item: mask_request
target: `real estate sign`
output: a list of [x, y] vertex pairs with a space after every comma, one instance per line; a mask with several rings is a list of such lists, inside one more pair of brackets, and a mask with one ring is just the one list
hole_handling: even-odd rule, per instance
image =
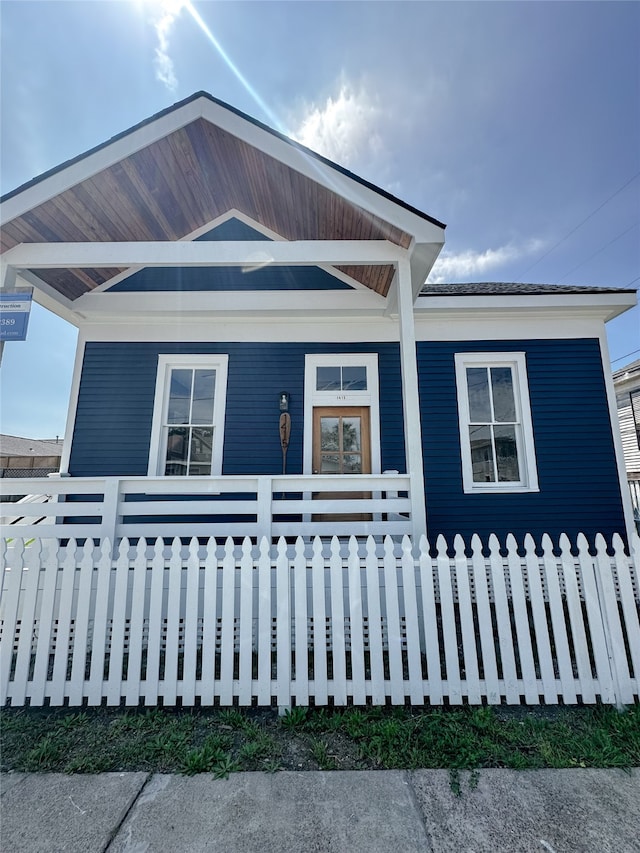
[[0, 341], [10, 340], [17, 341], [24, 341], [26, 337], [32, 299], [32, 292], [0, 292]]

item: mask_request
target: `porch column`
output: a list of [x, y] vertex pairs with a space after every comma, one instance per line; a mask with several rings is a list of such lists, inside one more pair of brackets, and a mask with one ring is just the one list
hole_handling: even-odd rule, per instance
[[414, 300], [412, 288], [410, 263], [408, 259], [402, 259], [397, 264], [396, 281], [398, 305], [401, 366], [406, 465], [410, 481], [412, 532], [414, 547], [418, 545], [421, 536], [427, 534], [425, 490], [422, 449], [422, 439], [419, 404], [417, 358], [414, 317]]

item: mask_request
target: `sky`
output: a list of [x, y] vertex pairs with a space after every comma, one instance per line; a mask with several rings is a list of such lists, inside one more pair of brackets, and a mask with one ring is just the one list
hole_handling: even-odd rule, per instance
[[[430, 277], [431, 282], [514, 281], [639, 288], [640, 282], [640, 2], [323, 2], [207, 2], [111, 0], [0, 0], [0, 190], [3, 194], [201, 89], [291, 136], [446, 224], [446, 245]], [[27, 341], [6, 343], [1, 369], [0, 432], [36, 438], [64, 435], [76, 339], [75, 328], [36, 305], [32, 311]], [[635, 308], [608, 324], [609, 348], [614, 370], [640, 357], [640, 308]]]

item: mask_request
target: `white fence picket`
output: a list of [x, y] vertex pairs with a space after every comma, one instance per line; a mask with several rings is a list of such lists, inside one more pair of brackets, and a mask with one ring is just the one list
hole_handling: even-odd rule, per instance
[[437, 623], [436, 601], [434, 579], [434, 569], [429, 553], [430, 547], [426, 538], [422, 537], [420, 544], [420, 559], [419, 557], [422, 614], [428, 685], [427, 686], [429, 700], [432, 705], [442, 705], [443, 697], [442, 675], [440, 660], [440, 648]]
[[541, 563], [535, 552], [535, 542], [528, 534], [525, 538], [525, 560], [529, 592], [535, 635], [535, 639], [544, 699], [546, 704], [555, 704], [558, 700], [558, 694], [550, 642], [550, 629], [542, 586]]
[[295, 543], [295, 555], [293, 565], [294, 636], [295, 688], [292, 688], [296, 701], [296, 705], [307, 706], [309, 702], [308, 663], [308, 625], [307, 602], [307, 568], [304, 544], [300, 538]]
[[279, 707], [284, 708], [288, 707], [290, 703], [291, 663], [291, 581], [286, 542], [283, 537], [278, 542], [278, 550], [276, 574], [276, 590], [277, 612], [276, 643], [277, 689], [277, 699]]
[[476, 600], [482, 662], [485, 688], [484, 694], [490, 704], [499, 704], [501, 700], [501, 694], [496, 655], [496, 646], [493, 633], [491, 606], [487, 576], [486, 562], [482, 552], [482, 544], [479, 536], [473, 535], [471, 543], [472, 551], [471, 564]]
[[2, 641], [0, 645], [0, 703], [3, 707], [8, 697], [16, 631], [16, 624], [18, 620], [18, 607], [22, 578], [22, 571], [24, 544], [22, 539], [15, 539], [11, 548], [7, 549], [7, 542], [3, 538], [2, 545], [2, 583], [0, 590], [2, 597], [2, 607], [0, 611], [2, 618]]
[[214, 689], [216, 658], [217, 604], [218, 594], [217, 590], [218, 568], [215, 540], [210, 539], [207, 544], [204, 568], [203, 615], [201, 663], [201, 703], [204, 707], [213, 705], [214, 699]]
[[523, 686], [523, 693], [527, 704], [536, 704], [539, 700], [539, 695], [531, 639], [531, 634], [523, 578], [522, 562], [518, 554], [518, 545], [514, 536], [510, 534], [507, 538], [508, 562], [508, 569], [516, 632], [518, 650]]
[[417, 594], [415, 574], [415, 563], [412, 551], [411, 541], [408, 536], [403, 536], [401, 566], [406, 638], [406, 648], [408, 675], [408, 687], [407, 691], [413, 705], [423, 705], [424, 697], [417, 603]]
[[129, 575], [129, 540], [125, 538], [121, 540], [115, 568], [115, 576], [113, 606], [111, 612], [111, 635], [108, 676], [106, 688], [108, 705], [113, 706], [119, 705], [122, 693], [124, 645], [126, 622], [126, 610]]
[[199, 545], [197, 538], [192, 538], [188, 547], [189, 551], [187, 560], [186, 589], [183, 623], [183, 652], [182, 685], [181, 695], [183, 705], [190, 706], [195, 705], [197, 666], [198, 641], [199, 591], [200, 572]]
[[440, 536], [434, 561], [424, 537], [415, 558], [408, 537], [401, 542], [332, 538], [328, 556], [320, 538], [308, 547], [300, 538], [292, 547], [282, 538], [273, 557], [268, 540], [262, 539], [258, 551], [248, 538], [238, 547], [229, 537], [221, 550], [213, 539], [202, 547], [195, 538], [188, 545], [121, 541], [115, 562], [108, 539], [97, 550], [92, 543], [33, 542], [26, 550], [21, 541], [11, 542], [3, 575], [2, 600], [1, 688], [5, 703], [60, 706], [80, 702], [136, 705], [143, 696], [146, 704], [214, 704], [270, 704], [274, 696], [279, 706], [354, 702], [423, 703], [498, 702], [504, 695], [509, 703], [546, 701], [626, 703], [637, 697], [640, 666], [637, 571], [620, 538], [614, 538], [612, 557], [601, 535], [596, 540], [597, 557], [591, 557], [585, 536], [577, 537], [575, 555], [566, 536], [560, 538], [560, 556], [555, 555], [549, 537], [542, 537], [543, 556], [538, 558], [532, 537], [526, 536], [524, 558], [510, 535], [503, 557], [496, 537], [490, 539], [488, 560], [474, 536], [469, 559], [461, 536], [455, 538], [453, 559]]
[[331, 641], [332, 647], [333, 693], [334, 703], [339, 706], [347, 705], [345, 630], [343, 579], [343, 567], [339, 541], [336, 536], [331, 539], [330, 554], [331, 613]]
[[542, 539], [543, 556], [552, 626], [557, 665], [561, 682], [562, 698], [565, 704], [574, 704], [577, 700], [576, 688], [567, 634], [567, 629], [560, 585], [559, 569], [556, 558], [553, 552], [553, 545], [549, 536], [545, 535]]
[[500, 552], [500, 544], [496, 536], [492, 535], [489, 540], [491, 576], [494, 598], [500, 658], [502, 666], [504, 690], [504, 694], [508, 704], [518, 704], [520, 700], [520, 692], [518, 684], [510, 614], [503, 559]]
[[[634, 570], [624, 552], [624, 545], [619, 536], [615, 534], [613, 541], [615, 566], [619, 589], [619, 598], [623, 612], [630, 658], [633, 667], [635, 684], [634, 694], [640, 693], [640, 625], [638, 613], [638, 592], [634, 593], [632, 573]], [[636, 590], [640, 590], [637, 585], [640, 580], [636, 575]]]
[[170, 706], [176, 705], [178, 685], [178, 668], [180, 643], [182, 572], [181, 541], [176, 537], [172, 542], [169, 563], [168, 594], [166, 616], [166, 635], [164, 655], [164, 675], [160, 684], [164, 704]]
[[58, 583], [58, 543], [54, 540], [48, 540], [43, 550], [44, 582], [38, 624], [38, 637], [30, 696], [30, 704], [36, 706], [43, 705], [49, 686], [49, 667], [57, 581]]
[[62, 564], [61, 581], [59, 600], [57, 608], [55, 654], [51, 682], [50, 703], [55, 706], [63, 705], [66, 691], [66, 677], [68, 665], [74, 585], [76, 573], [76, 543], [73, 539], [68, 542], [65, 559]]
[[352, 698], [355, 705], [364, 705], [366, 701], [364, 657], [363, 608], [362, 595], [361, 566], [358, 554], [358, 544], [353, 536], [349, 541], [348, 573], [349, 583], [349, 600], [351, 649], [350, 653], [351, 669]]
[[598, 595], [594, 570], [594, 562], [589, 553], [589, 545], [584, 535], [580, 534], [576, 541], [580, 555], [580, 573], [587, 618], [596, 670], [598, 689], [600, 700], [604, 703], [610, 703], [614, 701], [615, 694], [602, 617]]
[[144, 615], [147, 574], [146, 541], [143, 539], [138, 542], [134, 559], [132, 572], [133, 574], [131, 600], [131, 608], [128, 637], [128, 650], [126, 674], [125, 703], [133, 707], [138, 704], [140, 696], [141, 674], [143, 649]]
[[272, 691], [272, 659], [271, 640], [272, 618], [271, 583], [272, 572], [268, 541], [264, 536], [260, 543], [260, 549], [258, 569], [258, 636], [257, 641], [258, 663], [258, 693], [257, 700], [259, 705], [266, 706], [271, 705]]
[[398, 570], [397, 561], [394, 551], [394, 545], [390, 537], [386, 537], [384, 543], [384, 587], [386, 610], [387, 640], [387, 652], [389, 665], [390, 683], [390, 696], [393, 704], [403, 704], [405, 699], [402, 658], [402, 643], [398, 589]]
[[312, 570], [312, 608], [313, 630], [313, 661], [314, 701], [317, 706], [327, 705], [328, 701], [327, 670], [327, 624], [325, 562], [322, 551], [322, 544], [320, 539], [316, 538], [313, 543]]
[[69, 706], [81, 706], [85, 693], [85, 673], [87, 662], [89, 622], [91, 615], [91, 590], [94, 571], [94, 549], [93, 540], [86, 538], [80, 558], [80, 569], [75, 611], [73, 652], [69, 686]]
[[149, 600], [148, 631], [148, 637], [145, 673], [144, 702], [147, 707], [157, 704], [159, 693], [159, 685], [163, 614], [163, 600], [165, 569], [164, 544], [162, 539], [157, 539], [155, 543], [152, 560], [152, 567]]
[[462, 704], [462, 691], [458, 653], [458, 645], [452, 583], [452, 574], [450, 562], [447, 552], [447, 543], [443, 536], [439, 536], [436, 543], [438, 575], [438, 586], [439, 590], [446, 673], [447, 693], [449, 700], [452, 704]]
[[14, 675], [11, 692], [11, 704], [24, 705], [27, 694], [27, 686], [31, 661], [33, 639], [36, 622], [36, 607], [40, 574], [41, 543], [37, 541], [30, 546], [26, 548], [24, 554], [25, 571], [21, 567], [15, 570], [17, 575], [21, 580], [22, 589], [21, 593], [19, 629]]
[[560, 539], [562, 569], [564, 577], [566, 598], [572, 637], [572, 643], [580, 687], [580, 695], [583, 702], [588, 703], [595, 702], [594, 678], [591, 670], [585, 625], [582, 611], [582, 607], [574, 558], [571, 552], [571, 545], [567, 536], [563, 534]]
[[92, 641], [91, 648], [90, 669], [89, 682], [87, 688], [88, 705], [100, 705], [103, 694], [104, 669], [107, 646], [107, 622], [112, 569], [112, 547], [109, 539], [104, 539], [101, 547], [98, 566]]
[[465, 545], [461, 536], [457, 535], [454, 540], [455, 566], [455, 573], [458, 596], [459, 612], [465, 672], [463, 694], [466, 694], [470, 704], [479, 704], [481, 700], [475, 630], [473, 615], [468, 561], [465, 554]]
[[366, 575], [370, 673], [370, 691], [372, 704], [381, 705], [385, 703], [386, 697], [384, 682], [383, 638], [380, 593], [380, 578], [379, 561], [376, 546], [374, 539], [370, 536], [367, 540], [366, 553]]
[[238, 634], [239, 655], [238, 688], [238, 698], [240, 706], [250, 706], [252, 699], [252, 670], [253, 634], [253, 564], [251, 540], [246, 536], [242, 545], [242, 553], [240, 563], [240, 600]]

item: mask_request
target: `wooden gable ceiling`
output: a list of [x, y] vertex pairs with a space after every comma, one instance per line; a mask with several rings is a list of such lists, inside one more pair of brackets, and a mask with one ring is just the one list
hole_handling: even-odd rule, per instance
[[[288, 240], [386, 239], [407, 249], [411, 235], [345, 200], [341, 196], [200, 117], [188, 124], [8, 222], [2, 229], [2, 252], [22, 242], [146, 241], [174, 241], [189, 235], [234, 208]], [[66, 298], [75, 299], [125, 270], [108, 269], [38, 270], [38, 276]], [[393, 275], [392, 266], [369, 266], [339, 267], [346, 274], [386, 297]]]

